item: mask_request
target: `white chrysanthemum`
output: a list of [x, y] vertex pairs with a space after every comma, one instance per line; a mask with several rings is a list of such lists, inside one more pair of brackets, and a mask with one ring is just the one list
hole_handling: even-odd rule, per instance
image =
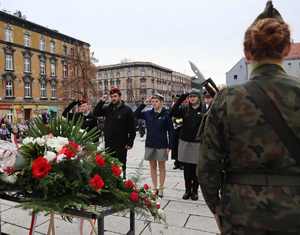
[[35, 143], [35, 141], [33, 137], [27, 137], [23, 139], [22, 143], [25, 145], [31, 143]]
[[67, 138], [61, 137], [52, 137], [54, 138], [47, 139], [47, 146], [51, 147], [51, 148], [55, 149], [55, 151], [59, 152], [63, 146], [67, 145], [69, 142]]
[[56, 156], [56, 154], [55, 153], [51, 151], [47, 151], [44, 156], [49, 162], [50, 162], [54, 160], [55, 160]]
[[40, 146], [44, 146], [46, 143], [46, 139], [43, 137], [39, 137], [34, 140], [35, 142], [36, 143]]

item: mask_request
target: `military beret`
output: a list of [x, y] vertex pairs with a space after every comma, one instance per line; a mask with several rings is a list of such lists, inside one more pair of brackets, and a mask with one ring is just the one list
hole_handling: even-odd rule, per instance
[[113, 87], [112, 89], [111, 87], [110, 94], [110, 95], [115, 94], [119, 94], [121, 97], [121, 92], [119, 88], [115, 87]]

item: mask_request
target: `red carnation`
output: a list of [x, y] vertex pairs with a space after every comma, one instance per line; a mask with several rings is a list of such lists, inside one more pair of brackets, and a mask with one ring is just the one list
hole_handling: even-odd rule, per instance
[[122, 172], [121, 168], [117, 165], [112, 165], [111, 169], [113, 174], [117, 177], [119, 177], [120, 176]]
[[98, 191], [104, 187], [104, 182], [102, 178], [97, 174], [89, 180], [89, 183], [90, 187], [97, 191]]
[[73, 158], [76, 154], [76, 153], [67, 146], [65, 146], [60, 150], [59, 154], [63, 154], [69, 159]]
[[130, 200], [133, 202], [138, 202], [139, 198], [139, 194], [138, 193], [134, 191], [135, 192], [131, 192], [130, 196]]
[[37, 157], [32, 163], [32, 173], [33, 177], [37, 179], [41, 179], [48, 175], [48, 174], [51, 170], [51, 168], [52, 168], [47, 159], [42, 156]]
[[98, 165], [98, 166], [103, 167], [105, 166], [105, 161], [104, 157], [100, 154], [97, 154], [95, 158], [96, 162]]
[[130, 189], [134, 188], [134, 186], [135, 186], [133, 181], [131, 180], [126, 180], [124, 183], [125, 188]]
[[144, 189], [145, 191], [149, 189], [150, 188], [148, 184], [144, 184]]
[[74, 150], [79, 151], [80, 149], [80, 145], [73, 141], [69, 141], [69, 144], [68, 144], [74, 152]]

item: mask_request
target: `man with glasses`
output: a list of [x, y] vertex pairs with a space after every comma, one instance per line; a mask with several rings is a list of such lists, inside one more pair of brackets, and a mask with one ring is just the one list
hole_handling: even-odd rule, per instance
[[96, 106], [94, 110], [94, 115], [98, 117], [101, 116], [105, 118], [104, 125], [104, 135], [105, 147], [112, 155], [114, 157], [120, 160], [123, 165], [123, 177], [125, 180], [126, 175], [127, 150], [132, 148], [136, 134], [135, 127], [134, 115], [130, 107], [128, 106], [122, 101], [121, 92], [118, 88], [112, 88], [110, 92], [110, 102], [106, 104], [106, 98], [102, 97], [99, 102]]

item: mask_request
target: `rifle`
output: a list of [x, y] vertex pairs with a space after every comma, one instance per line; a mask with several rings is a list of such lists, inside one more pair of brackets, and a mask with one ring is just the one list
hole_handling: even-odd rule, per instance
[[209, 94], [213, 97], [220, 91], [214, 82], [211, 78], [206, 79], [197, 67], [193, 62], [189, 61], [189, 63], [193, 72], [195, 73], [197, 79], [200, 80], [200, 85], [206, 89]]

